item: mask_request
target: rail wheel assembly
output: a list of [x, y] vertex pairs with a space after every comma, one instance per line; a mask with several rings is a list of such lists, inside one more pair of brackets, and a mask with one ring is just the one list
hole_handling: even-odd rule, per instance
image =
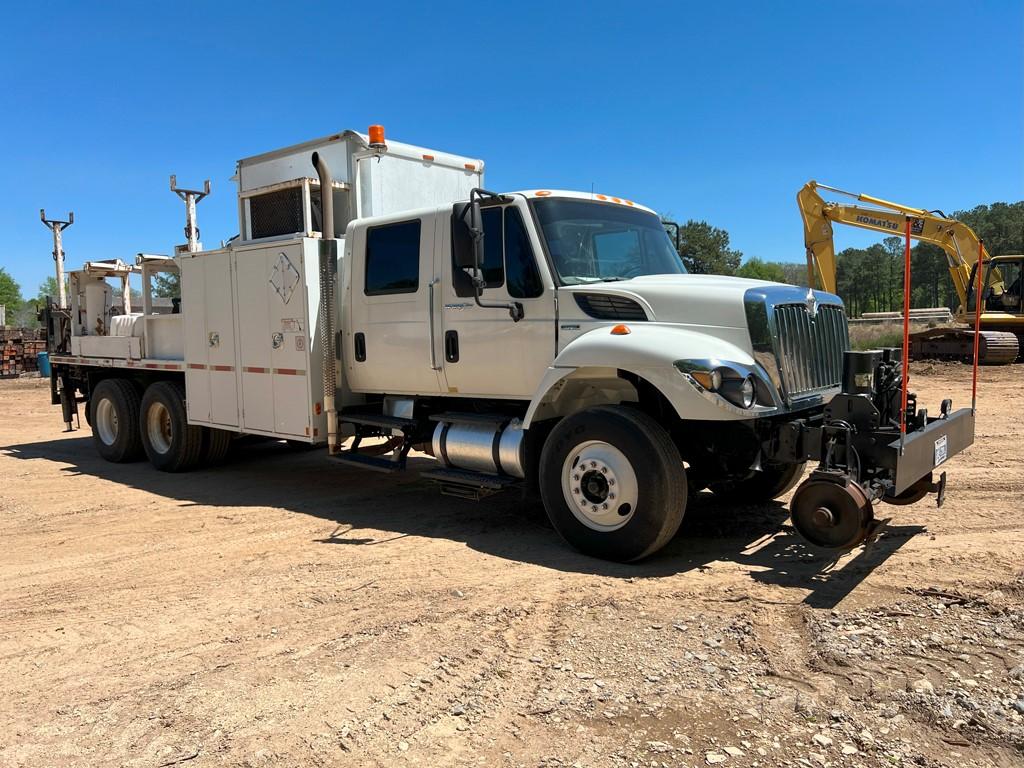
[[858, 484], [845, 478], [841, 481], [811, 478], [798, 488], [791, 502], [791, 520], [798, 533], [814, 545], [830, 549], [849, 550], [864, 542], [874, 529], [873, 504]]

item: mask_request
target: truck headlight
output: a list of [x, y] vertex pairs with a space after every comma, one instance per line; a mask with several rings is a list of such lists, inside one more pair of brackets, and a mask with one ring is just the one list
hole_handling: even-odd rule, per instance
[[741, 378], [726, 379], [718, 391], [719, 394], [734, 404], [744, 409], [750, 409], [756, 402], [757, 387], [752, 374]]
[[747, 376], [743, 381], [740, 390], [742, 408], [749, 408], [754, 405], [756, 397], [756, 386], [752, 376]]
[[674, 361], [674, 366], [696, 386], [707, 394], [717, 396], [732, 406], [745, 410], [770, 408], [778, 406], [765, 376], [760, 375], [748, 365], [711, 360], [683, 360]]

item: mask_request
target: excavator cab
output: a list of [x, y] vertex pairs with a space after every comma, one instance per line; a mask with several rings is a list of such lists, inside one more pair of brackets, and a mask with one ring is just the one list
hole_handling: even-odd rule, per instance
[[[1024, 255], [995, 257], [984, 265], [985, 278], [982, 287], [982, 308], [985, 313], [1001, 313], [1020, 316], [1024, 311]], [[968, 295], [968, 312], [975, 312], [977, 295], [976, 278], [977, 269], [973, 269], [971, 274], [970, 289]]]

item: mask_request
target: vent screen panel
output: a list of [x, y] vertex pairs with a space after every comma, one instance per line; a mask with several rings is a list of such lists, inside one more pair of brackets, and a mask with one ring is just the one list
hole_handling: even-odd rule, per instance
[[270, 237], [305, 232], [302, 187], [293, 187], [254, 196], [249, 199], [251, 239]]
[[589, 316], [597, 319], [614, 320], [644, 321], [648, 319], [643, 307], [637, 302], [630, 298], [616, 295], [599, 293], [573, 293], [574, 297], [581, 310]]

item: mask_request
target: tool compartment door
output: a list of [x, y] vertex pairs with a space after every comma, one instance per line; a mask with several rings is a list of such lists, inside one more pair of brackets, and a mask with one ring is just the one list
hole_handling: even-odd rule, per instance
[[243, 430], [304, 439], [309, 436], [311, 409], [309, 384], [308, 313], [306, 305], [305, 272], [301, 243], [292, 242], [236, 251], [235, 255], [242, 392]]
[[226, 252], [219, 251], [202, 254], [182, 261], [181, 269], [185, 342], [187, 410], [190, 423], [210, 424], [238, 429], [239, 418], [234, 319], [232, 296], [231, 256]]
[[204, 263], [200, 257], [182, 258], [180, 269], [181, 295], [189, 300], [183, 304], [184, 326], [185, 379], [187, 420], [192, 424], [209, 424], [211, 415], [208, 349], [206, 331], [206, 305]]

